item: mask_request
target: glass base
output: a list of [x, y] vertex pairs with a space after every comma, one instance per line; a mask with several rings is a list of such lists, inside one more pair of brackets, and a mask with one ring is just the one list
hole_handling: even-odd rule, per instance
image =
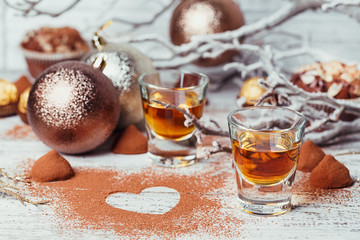
[[294, 180], [295, 176], [295, 169], [282, 181], [278, 183], [270, 185], [257, 185], [246, 180], [236, 167], [236, 177], [238, 193], [237, 195], [239, 200], [240, 206], [245, 212], [253, 214], [264, 215], [278, 215], [283, 214], [291, 210], [291, 198], [292, 196], [291, 192], [292, 184]]
[[282, 201], [273, 202], [259, 201], [253, 201], [239, 194], [238, 193], [238, 198], [240, 205], [240, 206], [245, 212], [253, 214], [264, 215], [280, 215], [290, 211], [291, 209], [291, 201], [287, 199], [286, 199]]
[[195, 144], [196, 140], [194, 136], [184, 140], [180, 140], [176, 141], [167, 139], [162, 139], [154, 138], [149, 141], [148, 148], [148, 155], [155, 165], [164, 167], [177, 168], [189, 166], [194, 164], [198, 161], [196, 158], [196, 151]]
[[174, 168], [178, 168], [190, 166], [198, 162], [197, 158], [196, 160], [196, 155], [184, 156], [176, 156], [168, 157], [158, 156], [151, 153], [148, 153], [149, 156], [155, 165], [163, 167]]

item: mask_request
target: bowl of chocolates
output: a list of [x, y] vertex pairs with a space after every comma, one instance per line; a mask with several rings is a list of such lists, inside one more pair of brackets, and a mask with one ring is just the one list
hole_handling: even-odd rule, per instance
[[31, 30], [26, 33], [20, 44], [22, 50], [27, 64], [30, 75], [35, 79], [46, 69], [52, 65], [62, 61], [73, 60], [80, 60], [90, 49], [86, 41], [85, 41], [77, 30], [71, 27], [42, 27], [35, 30]]
[[360, 71], [355, 64], [348, 64], [335, 60], [331, 61], [323, 62], [317, 62], [301, 66], [296, 69], [291, 77], [290, 81], [294, 84], [308, 92], [321, 92], [326, 93], [328, 97], [338, 99], [348, 99], [355, 100], [360, 98]]

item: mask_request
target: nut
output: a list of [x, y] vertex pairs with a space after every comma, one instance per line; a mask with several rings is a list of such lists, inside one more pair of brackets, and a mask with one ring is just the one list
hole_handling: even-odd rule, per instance
[[300, 77], [302, 81], [304, 84], [308, 84], [312, 83], [315, 79], [315, 76], [313, 75], [307, 74], [303, 74], [305, 75], [301, 75], [301, 77]]
[[327, 92], [327, 95], [330, 97], [334, 97], [338, 94], [339, 94], [341, 90], [343, 87], [344, 86], [340, 83], [333, 83], [329, 88]]

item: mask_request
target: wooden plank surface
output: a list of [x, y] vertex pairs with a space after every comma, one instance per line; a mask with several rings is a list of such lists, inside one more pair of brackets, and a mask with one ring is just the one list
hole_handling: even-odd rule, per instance
[[[200, 222], [200, 228], [178, 237], [182, 239], [349, 239], [360, 239], [360, 194], [359, 181], [347, 189], [312, 192], [302, 186], [306, 184], [307, 175], [298, 171], [293, 198], [294, 209], [285, 215], [274, 217], [261, 217], [245, 214], [238, 208], [235, 194], [235, 184], [230, 156], [216, 155], [191, 167], [183, 169], [159, 169], [153, 166], [145, 154], [126, 156], [109, 153], [109, 146], [104, 145], [101, 149], [90, 154], [66, 157], [74, 168], [110, 168], [119, 171], [135, 172], [147, 169], [166, 174], [172, 173], [187, 176], [198, 175], [201, 181], [208, 182], [208, 169], [220, 166], [222, 170], [213, 174], [224, 178], [224, 186], [216, 191], [207, 193], [201, 192], [196, 193], [201, 197], [215, 200], [222, 204], [215, 216], [210, 210], [203, 213], [219, 222], [205, 228], [206, 221]], [[104, 230], [65, 229], [54, 220], [57, 214], [50, 205], [36, 206], [29, 204], [23, 205], [13, 197], [0, 193], [0, 239], [107, 239], [126, 238], [122, 236], [118, 236], [110, 226]], [[14, 80], [26, 71], [25, 62], [18, 62], [23, 58], [18, 46], [25, 30], [41, 25], [45, 22], [54, 25], [74, 21], [82, 32], [90, 32], [101, 24], [94, 16], [108, 17], [98, 12], [94, 15], [97, 10], [96, 4], [89, 0], [83, 0], [81, 6], [86, 7], [86, 11], [77, 10], [74, 14], [65, 15], [66, 21], [62, 18], [54, 19], [43, 17], [25, 19], [6, 8], [4, 2], [0, 3], [1, 20], [0, 31], [5, 36], [0, 39], [0, 63], [1, 77]], [[309, 12], [293, 19], [278, 29], [311, 37], [311, 46], [321, 49], [339, 58], [358, 61], [360, 52], [355, 50], [360, 47], [360, 24], [340, 14], [325, 14], [317, 12]], [[14, 174], [22, 169], [22, 165], [31, 159], [36, 160], [50, 150], [22, 123], [18, 117], [0, 118], [0, 167]], [[226, 116], [235, 106], [235, 97], [239, 90], [237, 84], [229, 83], [218, 91], [210, 93], [210, 104], [206, 110], [206, 115], [217, 120], [223, 128], [227, 128]], [[360, 151], [360, 141], [357, 134], [351, 140], [324, 147], [325, 153], [332, 154], [349, 168], [352, 177], [360, 178], [360, 154], [338, 155], [344, 153]], [[247, 22], [252, 22], [278, 9], [285, 2], [280, 0], [273, 1], [257, 0], [240, 0]], [[178, 194], [169, 188], [150, 192], [150, 196], [157, 204], [150, 204], [147, 209], [159, 210], [159, 206], [173, 206]], [[170, 16], [165, 14], [150, 30], [167, 36], [167, 20]], [[113, 9], [112, 14], [118, 14], [138, 10], [137, 17], [145, 11], [127, 6], [118, 10]], [[142, 201], [128, 194], [127, 201], [131, 201], [132, 210], [136, 210], [137, 202]], [[214, 229], [222, 229], [231, 233], [230, 237]], [[23, 135], [13, 131], [16, 128], [24, 129]], [[228, 217], [233, 218], [233, 222], [220, 221]], [[92, 19], [84, 24], [83, 19]], [[122, 198], [118, 203], [125, 204]], [[106, 1], [107, 5], [115, 1]], [[161, 238], [161, 234], [152, 238]], [[104, 5], [101, 9], [109, 9]], [[180, 198], [184, 192], [180, 192]]]
[[[208, 180], [207, 169], [212, 168], [221, 164], [221, 171], [213, 173], [225, 178], [225, 185], [220, 189], [211, 193], [197, 192], [201, 196], [210, 198], [222, 203], [219, 212], [215, 215], [209, 214], [209, 218], [215, 217], [221, 219], [227, 217], [233, 218], [235, 222], [227, 223], [218, 222], [221, 227], [232, 232], [231, 238], [252, 239], [358, 239], [360, 234], [360, 194], [359, 181], [349, 188], [338, 190], [311, 192], [302, 187], [308, 176], [298, 171], [293, 198], [294, 209], [285, 215], [274, 217], [262, 217], [245, 214], [238, 208], [235, 193], [235, 185], [230, 157], [225, 155], [214, 155], [210, 159], [201, 161], [194, 166], [182, 169], [161, 169], [152, 166], [146, 154], [129, 156], [112, 154], [108, 150], [109, 146], [105, 146], [101, 149], [90, 154], [66, 157], [74, 168], [110, 168], [119, 171], [136, 171], [148, 168], [164, 174], [171, 173], [187, 176], [198, 175], [203, 182]], [[51, 205], [35, 206], [29, 204], [23, 205], [14, 198], [4, 194], [0, 194], [0, 239], [104, 239], [123, 238], [115, 234], [111, 227], [102, 230], [64, 229], [54, 219], [55, 214]], [[38, 140], [21, 121], [17, 116], [0, 119], [0, 167], [11, 173], [15, 173], [21, 169], [21, 165], [29, 159], [37, 159], [50, 149]], [[172, 189], [163, 188], [154, 191], [150, 189], [147, 197], [152, 200], [145, 205], [141, 196], [126, 195], [126, 197], [116, 196], [108, 201], [119, 205], [128, 203], [126, 209], [136, 211], [137, 206], [142, 206], [142, 211], [159, 211], [164, 206], [171, 208], [178, 199], [178, 193]], [[210, 99], [214, 99], [207, 108], [207, 116], [212, 117], [226, 127], [226, 115], [233, 107], [233, 99], [224, 96], [235, 94], [234, 85], [230, 84], [218, 92], [210, 92]], [[220, 229], [213, 225], [205, 229], [200, 228], [178, 237], [182, 239], [223, 239], [229, 237], [219, 232], [211, 232], [211, 229]], [[354, 178], [360, 176], [360, 154], [340, 155], [336, 158], [346, 165]], [[360, 147], [360, 141], [352, 141], [330, 146], [324, 147], [325, 152], [334, 155], [348, 152], [357, 151]], [[25, 128], [25, 134], [14, 134], [10, 131], [20, 127]], [[153, 236], [154, 240], [160, 236]]]

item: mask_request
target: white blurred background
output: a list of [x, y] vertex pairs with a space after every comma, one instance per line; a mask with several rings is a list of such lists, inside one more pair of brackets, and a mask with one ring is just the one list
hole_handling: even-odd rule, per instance
[[[0, 0], [0, 76], [27, 73], [26, 66], [19, 45], [26, 31], [44, 26], [72, 26], [79, 30], [86, 40], [90, 40], [94, 31], [108, 20], [115, 18], [120, 18], [135, 22], [151, 18], [156, 10], [160, 9], [165, 4], [170, 0], [104, 0], [100, 1], [90, 0], [80, 0], [74, 7], [57, 17], [52, 17], [47, 14], [35, 15], [30, 12], [28, 16], [23, 16], [24, 12], [8, 5], [21, 8], [20, 4], [25, 0]], [[278, 29], [303, 36], [309, 40], [312, 47], [317, 48], [341, 59], [360, 61], [360, 23], [343, 14], [331, 12], [327, 13], [319, 11], [308, 11], [295, 17], [281, 25]], [[237, 0], [244, 14], [247, 23], [251, 23], [276, 11], [286, 0]], [[173, 7], [151, 25], [140, 28], [131, 34], [138, 34], [152, 32], [168, 38], [169, 23]], [[45, 13], [56, 14], [78, 0], [42, 0], [37, 9]], [[118, 26], [119, 32], [126, 31], [127, 26]]]

